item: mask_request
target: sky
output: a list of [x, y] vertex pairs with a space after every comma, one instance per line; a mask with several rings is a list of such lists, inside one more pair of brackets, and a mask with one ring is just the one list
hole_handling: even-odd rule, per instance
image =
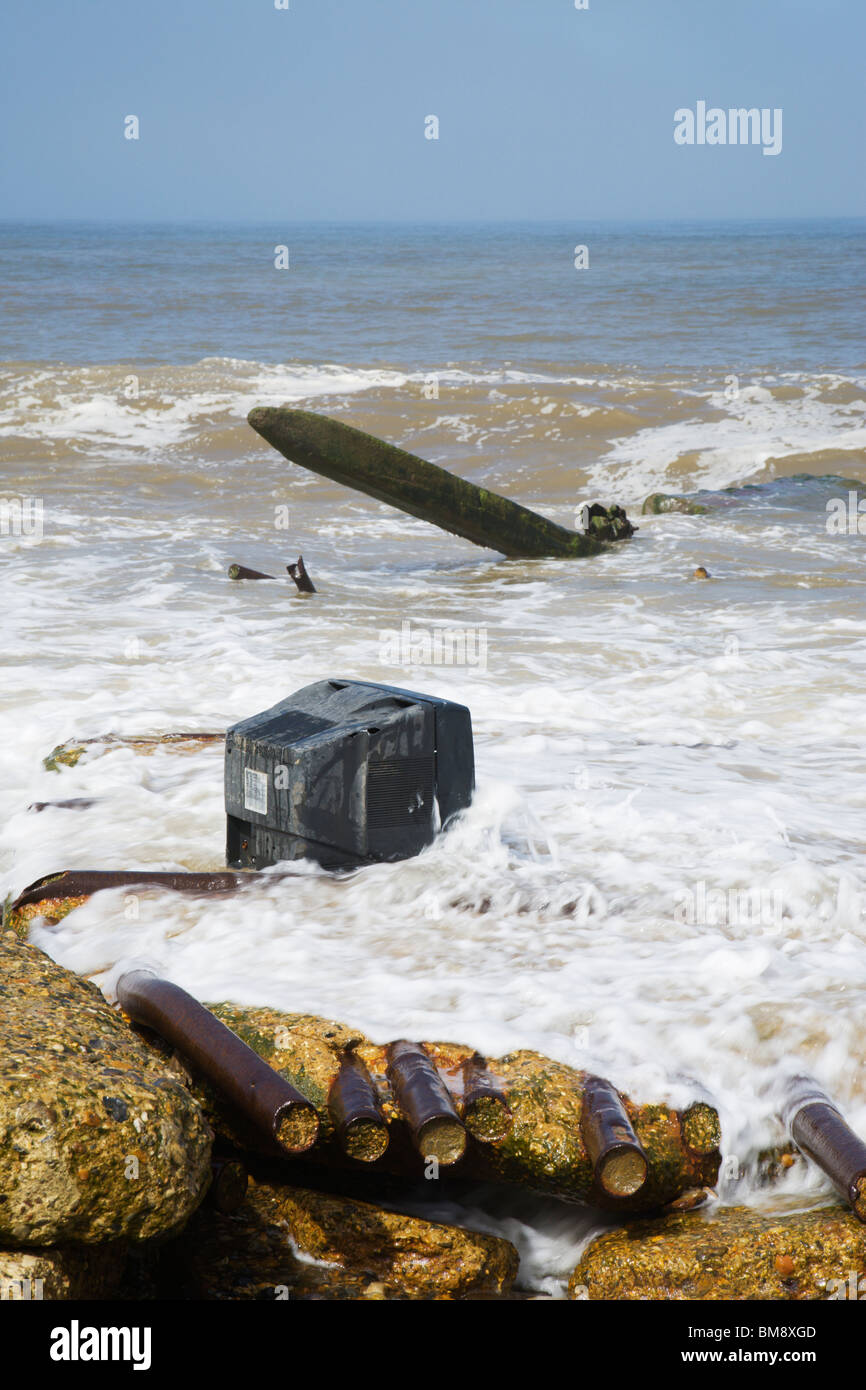
[[[863, 56], [866, 46], [865, 0], [578, 0], [462, 0], [21, 0], [3, 0], [0, 36], [0, 218], [7, 220], [168, 221], [429, 221], [822, 217], [866, 215]], [[767, 156], [759, 145], [675, 143], [675, 113], [701, 101], [708, 107], [782, 109], [782, 150]], [[126, 139], [129, 115], [138, 118], [138, 139]]]

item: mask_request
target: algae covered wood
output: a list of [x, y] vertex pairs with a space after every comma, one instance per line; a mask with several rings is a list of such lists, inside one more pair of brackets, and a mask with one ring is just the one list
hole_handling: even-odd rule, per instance
[[523, 506], [461, 478], [432, 463], [344, 423], [318, 414], [284, 407], [257, 407], [249, 413], [248, 422], [266, 441], [293, 462], [485, 547], [511, 557], [551, 557], [570, 558], [597, 555], [605, 548], [599, 541], [561, 526]]

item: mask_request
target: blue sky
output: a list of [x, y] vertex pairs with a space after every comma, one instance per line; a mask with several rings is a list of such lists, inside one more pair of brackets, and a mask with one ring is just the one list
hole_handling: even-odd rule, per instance
[[[570, 0], [289, 0], [290, 9], [277, 11], [273, 0], [4, 0], [2, 19], [0, 217], [7, 219], [159, 220], [498, 220], [798, 217], [866, 215], [862, 62], [866, 44], [866, 4], [859, 0], [593, 0], [581, 11]], [[721, 107], [783, 108], [783, 148], [775, 158], [752, 146], [677, 146], [673, 139], [674, 111], [701, 101]], [[140, 140], [124, 139], [125, 116], [140, 118]], [[425, 116], [439, 118], [439, 140], [424, 139]]]

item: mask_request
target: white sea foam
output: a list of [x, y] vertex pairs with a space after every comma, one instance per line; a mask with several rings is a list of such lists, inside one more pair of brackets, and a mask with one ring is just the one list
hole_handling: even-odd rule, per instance
[[[400, 1035], [460, 1039], [494, 1055], [521, 1045], [603, 1072], [638, 1097], [686, 1100], [700, 1082], [721, 1105], [725, 1150], [743, 1162], [778, 1135], [766, 1089], [786, 1067], [811, 1069], [866, 1128], [861, 1026], [866, 973], [862, 695], [866, 651], [861, 538], [828, 536], [821, 495], [810, 508], [783, 500], [701, 516], [643, 517], [637, 541], [594, 562], [505, 562], [359, 497], [285, 481], [281, 462], [214, 461], [198, 443], [216, 417], [240, 420], [249, 402], [367, 391], [415, 430], [430, 420], [407, 403], [400, 376], [225, 364], [190, 368], [200, 384], [174, 403], [84, 408], [82, 382], [58, 386], [34, 369], [26, 410], [7, 406], [6, 430], [44, 439], [48, 458], [32, 463], [26, 485], [46, 494], [45, 541], [13, 550], [0, 578], [8, 674], [0, 689], [0, 810], [4, 823], [1, 892], [16, 891], [45, 872], [70, 867], [212, 868], [223, 862], [222, 748], [137, 754], [128, 747], [94, 750], [61, 774], [44, 771], [40, 759], [67, 736], [221, 728], [326, 675], [354, 675], [447, 694], [470, 705], [477, 740], [478, 794], [465, 819], [417, 860], [371, 868], [338, 885], [310, 867], [287, 886], [265, 881], [247, 897], [209, 902], [154, 892], [99, 894], [55, 928], [34, 930], [38, 945], [110, 988], [118, 961], [147, 958], [199, 997], [303, 1009], [348, 1021], [381, 1040]], [[672, 455], [703, 448], [703, 476], [719, 483], [738, 476], [752, 430], [763, 454], [860, 438], [854, 405], [834, 406], [814, 381], [785, 403], [756, 394], [712, 407], [722, 422], [659, 424], [615, 445], [597, 475], [635, 493], [664, 477]], [[586, 1217], [548, 1202], [504, 1210], [491, 1198], [475, 1214], [521, 1244], [523, 1284], [548, 1293], [573, 1265], [590, 1229]], [[380, 635], [409, 613], [419, 625], [486, 626], [488, 669], [382, 667]], [[302, 548], [320, 592], [314, 601], [296, 600], [291, 582], [233, 586], [224, 577], [230, 559], [275, 573]], [[74, 436], [104, 428], [85, 465], [56, 469], [50, 442]], [[730, 891], [766, 893], [781, 911], [765, 923], [727, 911]], [[513, 463], [545, 509], [546, 463], [518, 441]], [[715, 920], [690, 920], [677, 910], [704, 888], [726, 904]], [[91, 809], [27, 812], [30, 802], [92, 797]], [[724, 1186], [724, 1201], [765, 1200], [748, 1178]], [[273, 504], [289, 496], [291, 531], [274, 531]], [[805, 1201], [829, 1191], [814, 1173], [802, 1181]], [[716, 577], [704, 583], [689, 578], [699, 562]], [[502, 390], [535, 391], [535, 383], [501, 381]], [[570, 399], [597, 387], [567, 385]]]

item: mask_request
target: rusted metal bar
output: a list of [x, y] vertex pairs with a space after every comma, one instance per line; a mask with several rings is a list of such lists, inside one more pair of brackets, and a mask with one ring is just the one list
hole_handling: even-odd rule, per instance
[[11, 906], [10, 912], [45, 900], [85, 897], [103, 889], [122, 887], [163, 887], [176, 891], [197, 894], [233, 893], [250, 880], [250, 874], [225, 871], [205, 873], [163, 872], [140, 870], [101, 871], [97, 870], [70, 870], [43, 877], [24, 889]]
[[387, 1072], [397, 1103], [407, 1122], [416, 1148], [425, 1159], [434, 1158], [442, 1165], [455, 1164], [465, 1153], [466, 1133], [447, 1088], [426, 1052], [419, 1044], [406, 1040], [397, 1040], [389, 1045], [387, 1052]]
[[299, 556], [297, 561], [286, 566], [288, 572], [292, 578], [300, 592], [305, 593], [315, 593], [317, 591], [308, 574], [304, 564], [303, 557]]
[[234, 563], [229, 566], [228, 577], [232, 580], [236, 581], [243, 580], [251, 580], [274, 579], [274, 576], [248, 568], [237, 563]]
[[216, 1156], [211, 1160], [212, 1180], [207, 1195], [208, 1202], [220, 1212], [230, 1214], [238, 1210], [243, 1204], [248, 1188], [248, 1173], [243, 1163], [236, 1159]]
[[848, 1125], [837, 1106], [813, 1078], [797, 1074], [786, 1082], [782, 1119], [797, 1147], [808, 1155], [825, 1172], [839, 1192], [851, 1206], [859, 1220], [866, 1223], [866, 1145]]
[[649, 1168], [646, 1155], [638, 1140], [619, 1094], [609, 1082], [600, 1077], [589, 1076], [584, 1083], [581, 1129], [584, 1142], [593, 1165], [596, 1181], [610, 1197], [633, 1197], [646, 1184]]
[[28, 812], [37, 813], [50, 809], [81, 810], [90, 808], [96, 804], [95, 800], [91, 798], [72, 798], [65, 800], [32, 803], [27, 807]]
[[354, 1051], [348, 1051], [343, 1055], [340, 1066], [329, 1093], [328, 1106], [341, 1148], [349, 1157], [365, 1162], [373, 1162], [381, 1158], [388, 1147], [389, 1137], [386, 1119], [379, 1104], [375, 1088], [367, 1068]]
[[269, 1135], [288, 1153], [301, 1153], [310, 1148], [318, 1136], [319, 1120], [314, 1106], [221, 1021], [187, 992], [146, 970], [132, 970], [120, 976], [116, 989], [119, 1006], [136, 1022], [154, 1030], [186, 1056], [209, 1081], [261, 1131]]
[[553, 556], [569, 558], [601, 554], [604, 544], [590, 536], [567, 529], [517, 503], [459, 477], [442, 468], [333, 418], [287, 407], [257, 407], [248, 414], [248, 423], [270, 444], [292, 462], [395, 507], [460, 536], [508, 556]]
[[462, 1116], [464, 1124], [475, 1139], [484, 1142], [496, 1142], [504, 1138], [512, 1127], [513, 1119], [502, 1084], [489, 1072], [484, 1058], [477, 1053], [463, 1063], [463, 1087]]

